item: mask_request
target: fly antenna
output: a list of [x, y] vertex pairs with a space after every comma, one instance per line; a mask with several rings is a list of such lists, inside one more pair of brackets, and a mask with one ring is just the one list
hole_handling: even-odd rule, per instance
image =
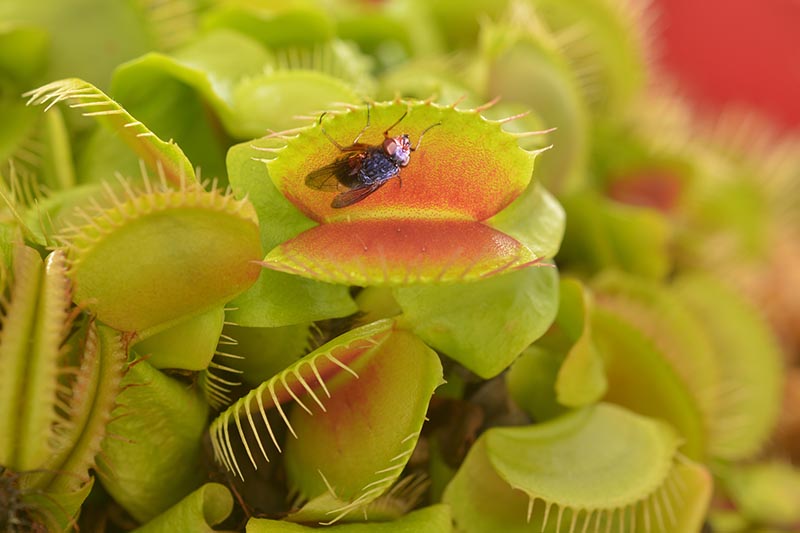
[[411, 147], [411, 151], [416, 151], [420, 145], [423, 137], [427, 132], [433, 128], [442, 124], [440, 121], [429, 126], [424, 130], [421, 133], [418, 139], [417, 145], [412, 148]]
[[409, 111], [408, 105], [405, 111], [404, 112], [395, 123], [394, 123], [383, 132], [384, 137], [388, 137], [389, 132], [401, 122], [402, 122], [407, 115]]

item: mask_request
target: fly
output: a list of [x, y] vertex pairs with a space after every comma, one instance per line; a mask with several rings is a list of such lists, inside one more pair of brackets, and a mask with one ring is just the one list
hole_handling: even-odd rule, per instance
[[343, 146], [330, 136], [321, 125], [325, 112], [321, 115], [318, 122], [322, 132], [332, 144], [336, 146], [343, 155], [333, 162], [309, 173], [305, 179], [305, 184], [311, 188], [323, 191], [343, 191], [336, 195], [331, 203], [332, 208], [343, 208], [361, 201], [376, 191], [394, 177], [400, 178], [401, 169], [409, 164], [411, 152], [417, 150], [425, 133], [441, 123], [436, 123], [428, 127], [421, 133], [416, 146], [412, 146], [408, 134], [390, 137], [388, 133], [406, 117], [408, 110], [393, 124], [383, 132], [384, 140], [380, 145], [360, 144], [359, 139], [370, 124], [370, 111], [368, 106], [366, 124], [349, 146]]

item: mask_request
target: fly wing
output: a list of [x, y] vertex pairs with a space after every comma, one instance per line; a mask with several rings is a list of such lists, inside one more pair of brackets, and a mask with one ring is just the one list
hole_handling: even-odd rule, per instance
[[331, 204], [332, 208], [343, 208], [361, 201], [379, 189], [385, 182], [379, 182], [368, 186], [352, 189], [341, 193], [335, 196]]
[[336, 191], [347, 187], [347, 183], [352, 180], [351, 173], [353, 169], [350, 157], [344, 157], [311, 172], [305, 177], [305, 184], [309, 187], [317, 190], [328, 191]]

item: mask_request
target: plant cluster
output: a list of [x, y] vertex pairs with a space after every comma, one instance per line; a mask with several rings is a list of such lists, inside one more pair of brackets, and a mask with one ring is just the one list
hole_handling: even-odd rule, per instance
[[[0, 0], [0, 280], [0, 529], [11, 531], [195, 531], [300, 532], [325, 526], [336, 532], [694, 532], [796, 531], [800, 524], [800, 474], [789, 458], [800, 458], [800, 425], [782, 405], [786, 376], [798, 376], [798, 191], [798, 142], [767, 135], [770, 125], [733, 116], [713, 127], [699, 121], [652, 67], [651, 14], [644, 0], [463, 0], [425, 1], [269, 0]], [[409, 160], [393, 170], [363, 170], [389, 159], [407, 134]]]

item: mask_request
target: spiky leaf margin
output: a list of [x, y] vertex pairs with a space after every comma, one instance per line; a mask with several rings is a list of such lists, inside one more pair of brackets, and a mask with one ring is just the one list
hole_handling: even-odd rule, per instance
[[50, 83], [22, 95], [29, 98], [28, 105], [46, 105], [45, 111], [62, 101], [67, 102], [68, 106], [79, 110], [83, 116], [93, 118], [110, 129], [118, 136], [155, 172], [163, 176], [171, 183], [176, 185], [187, 180], [196, 180], [193, 167], [179, 147], [171, 142], [165, 142], [160, 139], [143, 124], [132, 116], [121, 106], [99, 89], [90, 83], [77, 78], [69, 78]]

